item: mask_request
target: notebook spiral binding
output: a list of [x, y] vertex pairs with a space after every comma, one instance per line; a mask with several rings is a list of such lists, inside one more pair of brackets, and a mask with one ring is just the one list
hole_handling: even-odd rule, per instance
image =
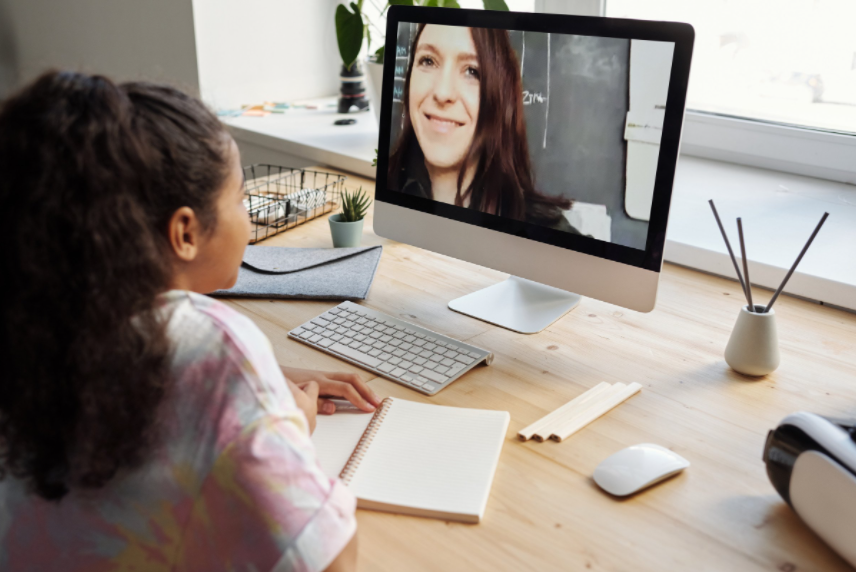
[[368, 447], [373, 440], [383, 420], [392, 404], [393, 399], [389, 397], [384, 399], [372, 418], [349, 459], [340, 473], [340, 479], [347, 485], [355, 473], [366, 453]]

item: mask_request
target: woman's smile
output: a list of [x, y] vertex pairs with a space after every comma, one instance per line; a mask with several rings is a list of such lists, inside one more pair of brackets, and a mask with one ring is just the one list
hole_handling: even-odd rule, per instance
[[457, 128], [464, 126], [465, 122], [426, 113], [423, 113], [424, 118], [428, 120], [432, 129], [439, 134], [445, 134], [452, 133]]

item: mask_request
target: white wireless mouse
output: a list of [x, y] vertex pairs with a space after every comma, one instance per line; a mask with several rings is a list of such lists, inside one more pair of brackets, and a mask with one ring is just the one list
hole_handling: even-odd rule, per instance
[[621, 450], [604, 460], [595, 470], [593, 476], [594, 481], [605, 491], [616, 496], [626, 496], [646, 488], [667, 478], [681, 471], [690, 465], [687, 460], [667, 448], [654, 444], [639, 444]]

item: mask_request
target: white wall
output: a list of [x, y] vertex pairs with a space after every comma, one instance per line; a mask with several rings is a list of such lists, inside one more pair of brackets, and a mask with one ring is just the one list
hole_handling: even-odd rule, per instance
[[193, 0], [196, 41], [202, 97], [208, 104], [221, 109], [236, 108], [243, 104], [260, 103], [264, 101], [284, 101], [333, 95], [339, 92], [338, 80], [341, 63], [335, 36], [334, 17], [337, 0]]
[[[0, 34], [7, 37], [0, 38], [0, 65], [16, 77], [13, 83], [20, 85], [50, 68], [60, 67], [107, 75], [117, 80], [144, 79], [167, 82], [195, 94], [199, 94], [199, 86], [191, 0], [0, 0], [0, 14], [6, 21], [0, 23]], [[0, 83], [4, 71], [0, 68]]]

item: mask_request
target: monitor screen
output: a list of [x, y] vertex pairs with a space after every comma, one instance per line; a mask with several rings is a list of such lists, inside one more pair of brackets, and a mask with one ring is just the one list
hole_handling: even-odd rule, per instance
[[[646, 250], [675, 43], [666, 41], [398, 21], [395, 49], [387, 44], [387, 59], [395, 58], [388, 143], [384, 178], [386, 190], [502, 219], [641, 251]], [[528, 233], [539, 240], [573, 246], [573, 242], [543, 239], [556, 234]]]

